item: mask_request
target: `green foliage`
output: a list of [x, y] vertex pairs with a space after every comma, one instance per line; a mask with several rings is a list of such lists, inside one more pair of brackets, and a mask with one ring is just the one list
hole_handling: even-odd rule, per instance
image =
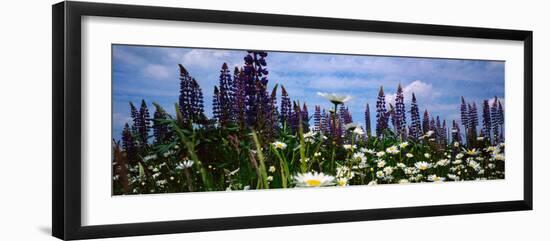
[[354, 129], [347, 130], [338, 142], [321, 132], [305, 132], [301, 125], [295, 134], [286, 125], [267, 136], [263, 133], [251, 130], [242, 130], [237, 126], [231, 125], [222, 128], [214, 124], [190, 125], [181, 123], [176, 110], [176, 118], [169, 117], [156, 122], [168, 126], [170, 135], [165, 142], [143, 146], [134, 160], [121, 160], [128, 155], [117, 145], [113, 144], [113, 151], [117, 153], [113, 161], [118, 175], [125, 174], [127, 178], [113, 177], [114, 194], [137, 194], [257, 189], [290, 188], [298, 186], [297, 174], [322, 173], [331, 178], [330, 185], [355, 185], [475, 180], [484, 179], [504, 179], [504, 144], [498, 144], [494, 146], [486, 139], [475, 140], [471, 150], [456, 142], [444, 146], [435, 142], [428, 133], [420, 137], [417, 141], [409, 140], [404, 142], [391, 131], [387, 129], [382, 138], [369, 137]]

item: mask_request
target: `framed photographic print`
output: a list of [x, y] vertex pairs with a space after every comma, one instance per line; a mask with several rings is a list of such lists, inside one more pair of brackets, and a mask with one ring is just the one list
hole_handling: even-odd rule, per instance
[[53, 235], [62, 239], [78, 239], [234, 229], [524, 210], [532, 210], [532, 31], [526, 31], [237, 12], [78, 2], [67, 1], [53, 5]]

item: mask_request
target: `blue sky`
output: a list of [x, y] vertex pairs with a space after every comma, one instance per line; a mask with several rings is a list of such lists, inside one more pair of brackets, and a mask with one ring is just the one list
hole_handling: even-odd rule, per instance
[[[375, 117], [375, 103], [379, 87], [384, 86], [387, 101], [393, 102], [393, 97], [399, 83], [404, 87], [406, 107], [409, 111], [411, 96], [414, 91], [422, 113], [426, 109], [433, 115], [438, 115], [449, 122], [459, 117], [460, 96], [464, 96], [468, 102], [476, 101], [479, 111], [483, 100], [498, 97], [503, 101], [504, 95], [504, 62], [500, 61], [443, 59], [402, 57], [368, 56], [282, 52], [268, 52], [267, 63], [269, 86], [284, 85], [292, 99], [307, 103], [311, 115], [315, 104], [327, 109], [332, 105], [316, 92], [330, 92], [352, 95], [352, 100], [346, 104], [352, 113], [354, 121], [364, 125], [363, 113], [367, 102], [371, 107], [371, 116]], [[113, 71], [112, 79], [113, 93], [113, 137], [118, 139], [124, 123], [131, 122], [129, 111], [129, 101], [138, 106], [142, 98], [146, 101], [152, 114], [155, 110], [151, 102], [156, 102], [163, 106], [169, 113], [174, 113], [174, 103], [178, 102], [179, 88], [179, 74], [178, 64], [182, 64], [199, 83], [204, 93], [206, 115], [211, 117], [213, 87], [218, 84], [219, 70], [225, 61], [231, 68], [242, 65], [246, 50], [229, 50], [113, 45], [112, 51]]]

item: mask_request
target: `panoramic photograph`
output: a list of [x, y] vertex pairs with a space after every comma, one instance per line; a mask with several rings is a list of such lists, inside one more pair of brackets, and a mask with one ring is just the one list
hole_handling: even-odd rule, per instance
[[439, 185], [446, 182], [480, 181], [505, 179], [505, 90], [505, 61], [316, 53], [127, 45], [113, 44], [112, 52], [112, 195], [119, 195], [299, 188], [343, 188], [360, 185]]

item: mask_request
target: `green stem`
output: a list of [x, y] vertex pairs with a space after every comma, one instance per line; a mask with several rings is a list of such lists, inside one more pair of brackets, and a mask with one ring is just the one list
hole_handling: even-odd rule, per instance
[[269, 189], [269, 185], [268, 184], [266, 168], [264, 160], [264, 157], [261, 149], [261, 145], [257, 135], [255, 131], [254, 130], [250, 133], [252, 133], [253, 139], [255, 143], [256, 147], [256, 153], [258, 157], [260, 166], [259, 165], [260, 173], [260, 178], [262, 179], [263, 183], [263, 188], [268, 189]]

